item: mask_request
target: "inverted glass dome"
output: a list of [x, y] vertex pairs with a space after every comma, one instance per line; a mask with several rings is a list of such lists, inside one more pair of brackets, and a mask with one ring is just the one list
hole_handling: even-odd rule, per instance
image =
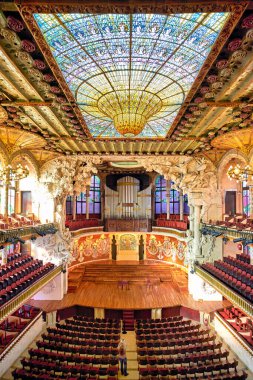
[[94, 137], [125, 137], [129, 138], [142, 137], [165, 137], [209, 53], [228, 17], [229, 13], [196, 13], [194, 14], [174, 14], [170, 15], [140, 14], [129, 15], [125, 14], [35, 14], [34, 16], [43, 34], [82, 113], [87, 126]]

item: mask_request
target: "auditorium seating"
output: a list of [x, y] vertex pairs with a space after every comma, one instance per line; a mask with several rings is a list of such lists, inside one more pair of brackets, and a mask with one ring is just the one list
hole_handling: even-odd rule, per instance
[[117, 380], [118, 368], [117, 347], [119, 343], [120, 335], [120, 321], [109, 319], [92, 319], [84, 317], [76, 317], [73, 319], [66, 319], [64, 323], [57, 323], [55, 327], [49, 327], [46, 333], [42, 334], [42, 340], [36, 342], [38, 349], [33, 348], [29, 350], [30, 359], [26, 358], [20, 360], [23, 368], [16, 369], [13, 373], [14, 379], [31, 379], [35, 378], [46, 379], [96, 379]]
[[223, 217], [223, 220], [213, 221], [214, 220], [209, 220], [209, 224], [218, 225], [216, 226], [226, 227], [239, 230], [252, 231], [253, 231], [253, 219], [248, 217], [244, 214], [236, 213], [238, 214], [233, 215], [229, 215], [225, 214]]
[[0, 268], [0, 306], [4, 305], [4, 304], [17, 295], [36, 281], [54, 268], [54, 264], [50, 263], [49, 262], [43, 265], [43, 260], [33, 259], [31, 256], [18, 253], [16, 253], [9, 256], [7, 264], [1, 265]]
[[208, 263], [202, 264], [201, 267], [205, 270], [213, 275], [247, 299], [252, 302], [253, 300], [253, 265], [249, 264], [247, 259], [245, 255], [237, 255], [237, 258], [229, 257], [224, 257], [223, 261], [221, 260], [215, 261], [214, 264]]
[[34, 317], [36, 317], [41, 310], [37, 308], [29, 305], [24, 305], [10, 315], [4, 320], [0, 324], [0, 353], [4, 351], [8, 346], [28, 325]]
[[228, 359], [229, 352], [222, 349], [222, 343], [217, 341], [216, 336], [208, 329], [201, 329], [200, 324], [194, 323], [190, 320], [183, 320], [182, 317], [173, 317], [165, 319], [157, 320], [136, 321], [137, 349], [139, 372], [139, 380], [149, 379], [165, 379], [217, 379], [215, 380], [226, 379], [243, 380], [247, 378], [247, 374], [243, 371], [240, 373], [236, 372], [238, 363], [236, 360], [230, 361]]
[[242, 338], [253, 348], [253, 321], [240, 310], [238, 308], [232, 307], [230, 308], [226, 308], [218, 311], [218, 314], [232, 327], [235, 332]]
[[171, 214], [169, 219], [166, 218], [166, 214], [162, 214], [158, 216], [155, 223], [157, 227], [175, 228], [176, 229], [182, 230], [186, 230], [188, 225], [188, 215], [184, 215], [183, 218], [183, 220], [180, 220], [180, 215], [174, 214], [176, 215]]
[[97, 219], [85, 219], [81, 220], [67, 220], [65, 224], [66, 227], [69, 228], [70, 231], [74, 231], [83, 228], [96, 227], [102, 225], [100, 221]]
[[0, 229], [5, 230], [10, 229], [23, 227], [27, 227], [32, 225], [36, 225], [41, 223], [39, 219], [33, 215], [31, 216], [24, 216], [20, 214], [13, 213], [7, 217], [4, 217], [4, 215], [0, 213]]

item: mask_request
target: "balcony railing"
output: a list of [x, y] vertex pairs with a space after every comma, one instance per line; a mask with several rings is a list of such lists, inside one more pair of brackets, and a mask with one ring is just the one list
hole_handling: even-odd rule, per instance
[[29, 287], [7, 302], [3, 305], [1, 306], [0, 311], [0, 322], [2, 322], [6, 317], [17, 309], [22, 305], [35, 294], [43, 287], [59, 274], [60, 274], [62, 270], [62, 266], [58, 266], [35, 282]]
[[216, 231], [221, 233], [221, 234], [235, 238], [240, 238], [252, 239], [253, 237], [253, 231], [240, 230], [235, 228], [231, 228], [229, 227], [212, 224], [206, 223], [202, 223], [201, 225], [201, 229], [206, 228], [211, 231]]
[[0, 243], [11, 242], [11, 239], [14, 239], [18, 237], [33, 235], [39, 235], [43, 236], [47, 234], [53, 233], [57, 231], [57, 225], [53, 223], [49, 223], [45, 224], [39, 224], [32, 226], [26, 226], [20, 227], [4, 230], [0, 230]]
[[243, 311], [248, 315], [253, 318], [253, 304], [237, 293], [231, 289], [222, 282], [214, 277], [199, 266], [197, 264], [195, 267], [195, 271], [197, 275], [207, 282], [227, 299], [232, 303]]

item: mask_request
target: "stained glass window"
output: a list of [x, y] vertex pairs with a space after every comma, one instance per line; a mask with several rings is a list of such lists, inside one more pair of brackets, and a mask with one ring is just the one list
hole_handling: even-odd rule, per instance
[[249, 191], [249, 187], [247, 183], [248, 182], [243, 182], [242, 185], [242, 195], [243, 209], [243, 213], [248, 216], [250, 215], [250, 202]]
[[66, 203], [66, 213], [67, 215], [71, 215], [72, 213], [72, 206], [73, 208], [72, 203], [72, 196], [67, 196]]
[[81, 192], [79, 196], [76, 197], [76, 213], [77, 215], [81, 214], [84, 215], [86, 214], [86, 193]]
[[94, 215], [95, 216], [99, 215], [100, 217], [101, 209], [101, 197], [100, 180], [98, 176], [92, 176], [91, 180], [90, 191], [89, 208], [89, 212], [90, 216]]
[[162, 214], [166, 214], [167, 210], [166, 188], [166, 181], [163, 176], [158, 176], [155, 183], [155, 211], [156, 217], [162, 216], [160, 215]]
[[36, 21], [43, 34], [82, 113], [85, 121], [93, 137], [119, 137], [123, 135], [127, 137], [165, 137], [209, 53], [230, 13], [195, 13], [193, 14], [172, 14], [168, 15], [150, 14], [97, 14], [34, 14]]

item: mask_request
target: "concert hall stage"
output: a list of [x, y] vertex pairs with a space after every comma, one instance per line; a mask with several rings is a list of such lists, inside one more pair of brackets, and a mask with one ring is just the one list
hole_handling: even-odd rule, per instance
[[227, 301], [215, 301], [211, 302], [195, 301], [188, 292], [186, 272], [173, 265], [147, 260], [143, 262], [124, 261], [114, 262], [106, 260], [95, 263], [83, 264], [76, 267], [69, 275], [69, 293], [60, 301], [37, 301], [31, 300], [30, 303], [41, 308], [47, 312], [76, 305], [91, 307], [110, 309], [149, 309], [171, 307], [180, 305], [205, 312], [211, 312], [215, 310], [231, 304]]

